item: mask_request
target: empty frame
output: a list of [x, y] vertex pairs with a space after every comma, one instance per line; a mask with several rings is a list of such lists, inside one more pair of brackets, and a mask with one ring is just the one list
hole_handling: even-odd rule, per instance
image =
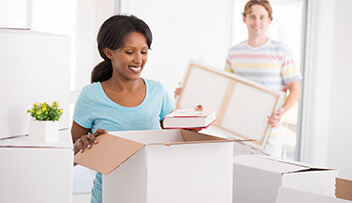
[[244, 139], [255, 139], [254, 143], [262, 147], [264, 147], [270, 131], [270, 126], [267, 122], [267, 116], [269, 116], [281, 106], [285, 93], [281, 91], [275, 90], [255, 82], [228, 72], [191, 62], [184, 79], [182, 87], [183, 89], [176, 102], [176, 108], [188, 109], [193, 107], [198, 104], [202, 104], [207, 109], [215, 109], [217, 113], [217, 120], [214, 126]]

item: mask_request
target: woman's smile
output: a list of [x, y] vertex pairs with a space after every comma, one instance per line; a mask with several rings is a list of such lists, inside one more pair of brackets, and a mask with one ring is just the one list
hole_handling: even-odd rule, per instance
[[129, 66], [129, 67], [133, 72], [138, 73], [141, 71], [141, 66]]

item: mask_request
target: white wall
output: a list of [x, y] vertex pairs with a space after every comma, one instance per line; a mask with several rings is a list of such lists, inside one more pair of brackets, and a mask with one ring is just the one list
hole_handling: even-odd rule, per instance
[[352, 18], [352, 14], [350, 10], [352, 6], [352, 0], [340, 0], [335, 2], [334, 17], [334, 27], [333, 25], [334, 32], [332, 56], [331, 77], [331, 105], [330, 120], [329, 139], [328, 158], [327, 156], [328, 164], [340, 169], [339, 173], [341, 176], [345, 176], [352, 179], [352, 145], [351, 147], [352, 139], [352, 92], [350, 88], [352, 85], [352, 62], [351, 64], [352, 54], [351, 50], [352, 48], [352, 25], [350, 21]]
[[227, 52], [231, 44], [231, 22], [232, 0], [213, 1], [195, 0], [190, 1], [188, 0], [170, 1], [160, 0], [121, 0], [121, 13], [133, 14], [142, 19], [150, 26], [153, 36], [152, 50], [150, 51], [148, 62], [142, 76], [148, 78], [161, 81], [171, 96], [178, 84], [183, 78], [185, 72], [189, 64], [189, 60], [193, 59], [220, 69], [224, 68]]
[[352, 84], [351, 76], [352, 72], [350, 65], [352, 42], [352, 26], [350, 26], [349, 19], [352, 19], [352, 13], [348, 10], [352, 5], [352, 1], [347, 0], [332, 1], [328, 0], [310, 1], [309, 10], [310, 14], [308, 20], [309, 25], [307, 42], [308, 46], [307, 55], [306, 74], [304, 80], [306, 87], [303, 104], [302, 145], [302, 152], [301, 161], [315, 164], [324, 165], [338, 169], [339, 176], [352, 179], [352, 150], [351, 146], [352, 140], [352, 107], [348, 104], [352, 104], [352, 92], [348, 89]]
[[0, 0], [0, 27], [13, 28], [29, 28], [27, 18], [30, 14], [28, 9], [30, 1], [26, 0], [11, 0], [13, 1]]
[[98, 63], [103, 60], [100, 56], [97, 47], [96, 37], [101, 25], [104, 21], [115, 13], [115, 0], [104, 0], [104, 3], [98, 0], [77, 0], [77, 18], [76, 27], [77, 33], [76, 48], [76, 61], [75, 65], [76, 69], [72, 74], [74, 75], [74, 81], [72, 81], [71, 90], [76, 90], [80, 91], [84, 86], [90, 84], [90, 80], [91, 72]]

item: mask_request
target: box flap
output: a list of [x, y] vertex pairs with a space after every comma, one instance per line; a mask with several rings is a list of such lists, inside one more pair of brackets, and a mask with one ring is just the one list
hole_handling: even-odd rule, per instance
[[99, 143], [95, 145], [90, 149], [86, 149], [83, 153], [79, 152], [75, 155], [74, 160], [75, 163], [79, 164], [106, 175], [108, 174], [125, 162], [126, 160], [145, 146], [145, 144], [137, 142], [116, 136], [108, 134], [104, 134], [97, 137]]
[[287, 173], [307, 172], [310, 171], [314, 171], [331, 170], [337, 170], [335, 169], [327, 168], [323, 167], [315, 166], [307, 164], [301, 162], [291, 161], [281, 159], [269, 156], [265, 157], [262, 157], [262, 158], [278, 162], [279, 163], [292, 166], [296, 166], [297, 168], [293, 170], [289, 170], [281, 172], [284, 174]]
[[205, 134], [192, 131], [188, 130], [180, 130], [183, 138], [185, 142], [192, 141], [200, 141], [219, 140], [223, 140], [230, 141], [230, 139], [223, 138], [210, 135]]
[[111, 132], [109, 133], [117, 136], [125, 138], [125, 139], [132, 140], [136, 142], [143, 143], [146, 145], [166, 145], [168, 146], [178, 144], [176, 145], [183, 144], [199, 143], [220, 142], [233, 142], [237, 140], [222, 138], [215, 136], [208, 135], [188, 130], [174, 129], [166, 129], [160, 130], [150, 130], [128, 131], [121, 131]]
[[[229, 142], [244, 141], [242, 140], [238, 140], [230, 139], [214, 136], [196, 132], [195, 131], [185, 130], [180, 130], [181, 133], [185, 143], [198, 143], [221, 142]], [[176, 144], [178, 143], [174, 143], [172, 144]]]
[[146, 130], [126, 131], [121, 131], [109, 132], [109, 135], [110, 134], [130, 140], [148, 145], [148, 144], [152, 144], [159, 143], [157, 144], [164, 143], [182, 142], [184, 141], [179, 130], [180, 129], [172, 129], [164, 130], [159, 129], [155, 130]]
[[234, 163], [237, 164], [253, 168], [260, 168], [261, 170], [270, 171], [276, 173], [280, 173], [280, 174], [298, 171], [307, 169], [307, 167], [293, 164], [291, 164], [288, 162], [281, 162], [275, 159], [271, 159], [270, 157], [262, 155], [237, 155], [239, 156], [234, 156]]
[[263, 151], [245, 143], [246, 141], [239, 141], [234, 143], [234, 156], [248, 154], [253, 154], [269, 156], [270, 155]]
[[336, 192], [335, 194], [337, 198], [339, 198], [352, 201], [352, 181], [350, 180], [340, 178], [336, 178]]

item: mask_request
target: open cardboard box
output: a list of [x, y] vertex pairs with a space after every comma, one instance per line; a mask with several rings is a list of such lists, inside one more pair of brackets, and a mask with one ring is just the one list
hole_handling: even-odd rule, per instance
[[337, 175], [337, 171], [335, 169], [331, 169], [307, 165], [299, 162], [293, 162], [260, 155], [241, 155], [233, 157], [234, 163], [233, 172], [234, 170], [233, 181], [233, 202], [275, 202], [278, 190], [280, 186], [328, 196], [333, 197], [335, 196], [335, 179]]
[[339, 198], [352, 201], [352, 180], [345, 179], [341, 178], [336, 178], [336, 190], [335, 194], [337, 198]]
[[124, 131], [114, 132], [97, 137], [99, 143], [93, 146], [90, 150], [86, 150], [82, 153], [77, 153], [75, 157], [75, 162], [99, 172], [103, 173], [103, 202], [188, 202], [192, 203], [197, 202], [208, 203], [219, 202], [232, 202], [233, 149], [234, 145], [232, 140], [185, 130], [174, 129], [169, 130]]

